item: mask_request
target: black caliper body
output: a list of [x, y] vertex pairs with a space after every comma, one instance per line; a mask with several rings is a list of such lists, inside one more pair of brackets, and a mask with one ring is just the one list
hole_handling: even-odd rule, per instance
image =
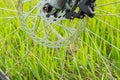
[[[52, 15], [57, 16], [57, 12], [61, 11], [65, 11], [65, 13], [64, 17], [66, 17], [68, 19], [72, 19], [77, 18], [81, 19], [84, 18], [85, 14], [86, 15], [92, 18], [93, 17], [95, 16], [95, 9], [94, 11], [95, 4], [95, 0], [48, 0], [50, 1], [46, 4], [45, 5], [43, 9], [45, 13], [46, 12], [49, 14], [47, 15]], [[76, 9], [79, 8], [79, 9], [76, 13]]]

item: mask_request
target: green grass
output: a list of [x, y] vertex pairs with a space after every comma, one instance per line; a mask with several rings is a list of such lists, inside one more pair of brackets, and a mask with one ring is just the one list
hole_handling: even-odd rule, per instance
[[[21, 27], [19, 19], [17, 15], [17, 11], [15, 10], [15, 6], [17, 6], [17, 0], [1, 0], [0, 3], [0, 67], [6, 74], [11, 80], [63, 80], [116, 80], [120, 80], [120, 4], [110, 5], [102, 7], [97, 7], [96, 10], [96, 15], [94, 18], [90, 19], [85, 29], [74, 43], [70, 44], [70, 46], [66, 47], [64, 46], [60, 48], [51, 48], [39, 45], [34, 42], [33, 41], [29, 36], [29, 35], [24, 32]], [[105, 4], [107, 3], [114, 2], [117, 0], [107, 0], [103, 1], [97, 0], [97, 5]], [[13, 10], [15, 11], [10, 11]]]

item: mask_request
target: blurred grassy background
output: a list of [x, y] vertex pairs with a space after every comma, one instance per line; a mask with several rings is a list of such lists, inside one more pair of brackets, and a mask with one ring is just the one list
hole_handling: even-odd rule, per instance
[[97, 0], [96, 5], [97, 3], [96, 10], [96, 16], [88, 21], [88, 25], [85, 28], [84, 32], [79, 36], [77, 40], [68, 47], [56, 48], [52, 48], [44, 47], [33, 42], [29, 36], [22, 30], [20, 26], [20, 22], [18, 17], [16, 8], [17, 4], [17, 0], [1, 0], [0, 3], [0, 67], [6, 74], [11, 80], [62, 80], [60, 79], [67, 80], [116, 80], [114, 79], [119, 80], [120, 78], [120, 5], [118, 4], [110, 4], [106, 6], [99, 6], [101, 5], [117, 1], [118, 0], [105, 0], [103, 1]]

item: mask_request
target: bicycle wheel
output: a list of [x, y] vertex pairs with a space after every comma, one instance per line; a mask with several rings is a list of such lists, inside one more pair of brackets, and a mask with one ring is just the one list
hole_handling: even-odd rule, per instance
[[65, 12], [60, 11], [57, 17], [52, 16], [48, 18], [43, 11], [44, 4], [46, 4], [48, 0], [18, 0], [20, 1], [14, 0], [9, 0], [3, 1], [0, 1], [0, 22], [1, 27], [0, 32], [0, 67], [10, 79], [14, 80], [15, 79], [28, 79], [32, 80], [35, 79], [39, 80], [46, 79], [44, 80], [53, 79], [69, 79], [82, 80], [87, 79], [89, 80], [96, 79], [100, 80], [101, 79], [119, 80], [120, 76], [120, 63], [119, 65], [120, 57], [120, 28], [120, 19], [119, 21], [120, 15], [120, 0], [106, 0], [102, 1], [98, 0], [94, 3], [96, 3], [95, 9], [96, 13], [95, 17], [91, 18], [86, 16], [82, 19], [66, 19], [64, 16]]

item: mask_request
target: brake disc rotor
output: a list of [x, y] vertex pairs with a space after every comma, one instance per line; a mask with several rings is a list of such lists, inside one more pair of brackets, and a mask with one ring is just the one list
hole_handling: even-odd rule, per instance
[[[84, 26], [83, 19], [79, 20], [81, 19], [76, 19], [72, 20], [68, 19], [65, 18], [65, 10], [57, 10], [56, 12], [55, 7], [51, 15], [48, 15], [43, 9], [45, 5], [46, 4], [47, 4], [49, 0], [40, 0], [39, 2], [35, 3], [34, 2], [34, 1], [19, 0], [18, 7], [18, 12], [20, 19], [21, 25], [23, 29], [26, 33], [30, 35], [30, 36], [33, 40], [34, 41], [39, 44], [46, 46], [53, 47], [59, 47], [67, 45], [73, 42], [79, 35], [84, 29]], [[53, 12], [55, 13], [53, 16]], [[26, 6], [27, 4], [27, 8]]]

